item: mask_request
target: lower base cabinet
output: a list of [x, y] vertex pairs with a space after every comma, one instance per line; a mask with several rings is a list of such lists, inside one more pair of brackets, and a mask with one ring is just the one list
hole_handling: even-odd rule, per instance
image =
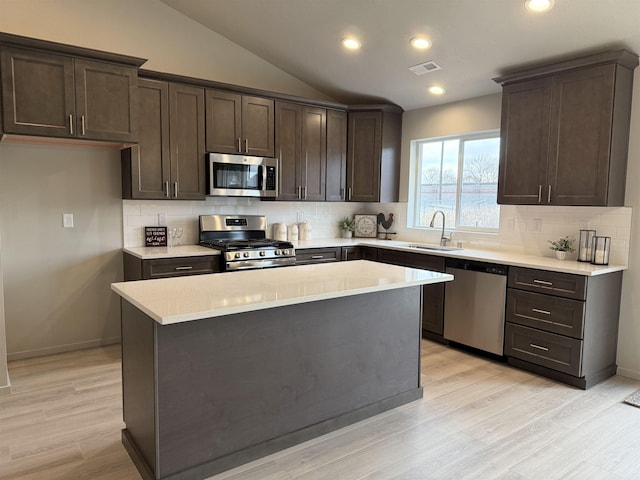
[[[432, 285], [427, 285], [422, 287], [422, 337], [443, 343], [447, 341], [443, 338], [444, 322], [444, 296], [445, 290], [444, 283]], [[379, 262], [434, 271], [443, 273], [445, 270], [445, 258], [439, 256], [382, 249], [378, 249], [376, 259]]]
[[616, 373], [616, 359], [622, 272], [618, 272], [590, 277], [516, 267], [509, 269], [507, 296], [505, 337], [505, 353], [509, 364], [580, 388], [586, 389]]
[[220, 255], [163, 258], [159, 259], [142, 259], [124, 252], [124, 281], [130, 281], [193, 275], [217, 273], [221, 271], [220, 261], [221, 259]]

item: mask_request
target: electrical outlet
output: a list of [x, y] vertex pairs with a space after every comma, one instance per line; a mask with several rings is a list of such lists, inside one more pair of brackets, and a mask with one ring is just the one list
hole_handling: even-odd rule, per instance
[[63, 227], [66, 228], [73, 228], [74, 226], [74, 218], [72, 213], [63, 213]]
[[158, 213], [158, 226], [167, 226], [167, 214], [165, 213]]

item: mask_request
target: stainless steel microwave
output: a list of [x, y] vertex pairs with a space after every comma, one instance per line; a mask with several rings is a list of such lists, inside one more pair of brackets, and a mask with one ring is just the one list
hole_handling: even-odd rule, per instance
[[208, 153], [208, 183], [207, 190], [209, 196], [229, 196], [275, 198], [278, 193], [278, 160], [273, 158], [213, 153]]

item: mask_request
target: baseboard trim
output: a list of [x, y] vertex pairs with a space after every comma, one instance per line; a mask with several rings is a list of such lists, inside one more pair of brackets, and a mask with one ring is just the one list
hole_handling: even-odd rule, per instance
[[8, 383], [5, 385], [0, 386], [0, 397], [3, 396], [9, 395], [11, 392], [11, 383], [9, 377], [7, 380]]
[[8, 361], [18, 360], [68, 352], [72, 351], [109, 345], [121, 342], [120, 341], [120, 336], [107, 338], [76, 343], [50, 347], [35, 350], [31, 350], [19, 352], [8, 353], [7, 357]]
[[636, 380], [640, 380], [640, 372], [632, 370], [619, 367], [618, 366], [616, 374], [621, 376]]

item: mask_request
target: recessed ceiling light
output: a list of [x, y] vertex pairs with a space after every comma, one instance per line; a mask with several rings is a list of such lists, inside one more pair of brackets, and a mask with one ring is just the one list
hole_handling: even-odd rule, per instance
[[436, 95], [441, 95], [445, 93], [446, 91], [443, 87], [435, 85], [432, 86], [428, 88], [428, 90], [431, 94]]
[[342, 45], [346, 48], [350, 50], [357, 50], [361, 48], [361, 42], [355, 38], [351, 37], [347, 37], [342, 40]]
[[431, 42], [427, 39], [423, 37], [413, 37], [410, 41], [410, 43], [413, 47], [417, 49], [424, 50], [428, 49], [432, 46]]
[[525, 0], [525, 7], [529, 10], [533, 12], [545, 12], [553, 8], [554, 4], [554, 0]]

